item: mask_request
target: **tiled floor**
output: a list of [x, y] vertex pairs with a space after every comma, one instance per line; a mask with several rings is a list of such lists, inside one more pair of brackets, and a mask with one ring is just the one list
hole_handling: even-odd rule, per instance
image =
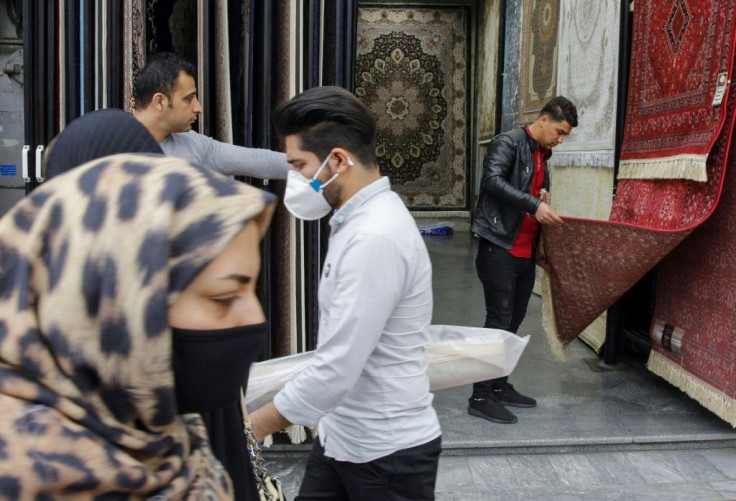
[[[446, 389], [435, 394], [435, 406], [443, 426], [443, 449], [436, 489], [438, 500], [588, 499], [694, 500], [736, 499], [736, 434], [731, 427], [677, 389], [646, 370], [642, 356], [629, 355], [617, 367], [601, 370], [596, 354], [580, 342], [572, 343], [569, 362], [561, 363], [553, 358], [541, 327], [541, 300], [534, 295], [519, 334], [532, 337], [511, 379], [517, 388], [538, 400], [538, 407], [531, 409], [513, 409], [520, 421], [512, 425], [497, 425], [468, 415], [466, 410], [470, 387]], [[484, 315], [483, 292], [474, 270], [475, 245], [466, 232], [450, 237], [425, 237], [434, 266], [435, 310], [433, 324], [482, 326]], [[284, 481], [288, 498], [292, 499], [301, 480], [306, 446], [275, 446], [266, 453], [272, 468]]]
[[[468, 456], [441, 456], [436, 488], [436, 499], [441, 500], [470, 501], [477, 500], [640, 500], [675, 501], [736, 499], [736, 448], [689, 450], [550, 454], [519, 454]], [[270, 468], [283, 482], [287, 499], [294, 499], [303, 473], [304, 459], [279, 459], [270, 461]]]

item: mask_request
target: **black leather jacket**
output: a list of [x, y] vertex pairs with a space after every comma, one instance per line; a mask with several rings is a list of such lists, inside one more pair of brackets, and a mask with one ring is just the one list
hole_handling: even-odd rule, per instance
[[[523, 126], [495, 136], [489, 144], [483, 161], [483, 172], [475, 215], [470, 231], [499, 246], [510, 249], [517, 238], [525, 212], [534, 215], [541, 200], [529, 194], [534, 167], [534, 152], [538, 143], [526, 132]], [[549, 190], [549, 176], [547, 168], [547, 160], [551, 155], [550, 151], [545, 157], [545, 169], [544, 188]]]

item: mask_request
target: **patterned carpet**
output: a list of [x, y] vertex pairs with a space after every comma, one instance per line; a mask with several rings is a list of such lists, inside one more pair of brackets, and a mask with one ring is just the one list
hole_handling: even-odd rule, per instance
[[556, 95], [558, 34], [560, 5], [558, 0], [524, 0], [522, 8], [522, 24], [520, 87], [520, 98], [519, 121], [520, 125], [531, 123], [538, 117], [539, 113], [546, 102]]
[[[654, 323], [652, 333], [655, 344], [650, 361], [650, 369], [684, 390], [718, 415], [736, 426], [736, 352], [736, 331], [733, 327], [736, 316], [736, 299], [730, 299], [736, 280], [736, 267], [731, 251], [735, 235], [731, 197], [722, 195], [736, 189], [726, 171], [734, 169], [736, 157], [731, 152], [736, 101], [736, 84], [729, 82], [725, 101], [719, 105], [712, 104], [715, 85], [724, 67], [734, 72], [736, 6], [727, 0], [673, 3], [665, 0], [640, 0], [635, 12], [632, 68], [647, 67], [650, 61], [641, 59], [642, 47], [657, 37], [650, 25], [652, 16], [646, 13], [667, 11], [668, 20], [684, 16], [680, 10], [686, 8], [705, 16], [704, 7], [711, 7], [721, 22], [719, 34], [728, 44], [714, 51], [709, 78], [710, 93], [700, 95], [701, 104], [686, 100], [693, 90], [684, 84], [679, 86], [682, 98], [678, 101], [671, 85], [641, 86], [639, 69], [631, 72], [629, 103], [636, 102], [635, 97], [646, 93], [650, 102], [666, 101], [679, 102], [680, 108], [661, 109], [661, 114], [669, 115], [680, 144], [706, 144], [700, 119], [707, 108], [718, 122], [707, 129], [716, 133], [707, 150], [704, 183], [686, 179], [626, 179], [619, 182], [609, 222], [568, 218], [561, 228], [544, 228], [542, 236], [548, 271], [545, 282], [545, 330], [562, 357], [564, 346], [647, 272], [660, 261]], [[651, 116], [628, 112], [624, 150], [631, 152], [642, 142], [639, 133], [654, 123]], [[651, 158], [656, 145], [660, 146], [660, 159], [680, 156], [681, 149], [668, 147], [673, 143], [662, 140], [668, 133], [652, 134], [650, 146], [642, 158]], [[686, 47], [668, 38], [669, 61], [660, 53], [661, 64], [676, 64]], [[682, 66], [691, 73], [673, 78], [681, 82], [703, 80], [701, 65]], [[679, 39], [700, 45], [702, 41], [698, 36], [681, 32]], [[678, 117], [698, 116], [689, 119], [691, 138], [685, 128], [678, 128]], [[698, 30], [698, 26], [679, 23], [680, 31]], [[635, 167], [647, 170], [645, 162]]]
[[376, 153], [382, 173], [390, 178], [393, 188], [411, 209], [448, 210], [468, 210], [468, 139], [467, 122], [469, 97], [468, 92], [468, 10], [463, 7], [422, 8], [397, 5], [391, 8], [359, 8], [356, 72], [356, 95], [377, 116], [378, 128]]
[[630, 79], [631, 85], [628, 98], [624, 146], [621, 157], [619, 178], [691, 179], [705, 182], [706, 159], [724, 123], [725, 107], [717, 105], [714, 100], [714, 93], [720, 79], [725, 83], [729, 60], [732, 56], [731, 30], [733, 3], [716, 0], [685, 1], [675, 0], [664, 2], [643, 2], [635, 11], [646, 10], [648, 15], [637, 15], [635, 30], [638, 43], [632, 45], [632, 58], [638, 64], [632, 65]]
[[554, 149], [554, 153], [550, 160], [550, 165], [614, 168], [614, 157], [616, 114], [617, 107], [620, 6], [615, 2], [601, 2], [597, 0], [561, 0], [557, 93], [570, 99], [577, 107], [579, 114], [579, 124], [565, 141]]

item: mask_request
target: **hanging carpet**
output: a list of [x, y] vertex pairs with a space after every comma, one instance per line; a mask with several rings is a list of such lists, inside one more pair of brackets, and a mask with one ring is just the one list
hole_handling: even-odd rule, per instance
[[719, 80], [725, 85], [725, 74], [729, 67], [724, 65], [731, 42], [732, 5], [721, 0], [647, 0], [635, 4], [634, 42], [632, 46], [632, 61], [636, 61], [631, 70], [624, 143], [620, 165], [619, 178], [689, 179], [705, 182], [707, 156], [717, 138], [725, 113], [725, 106], [714, 106], [714, 92]]
[[545, 104], [556, 95], [558, 35], [560, 0], [523, 0], [522, 15], [521, 64], [520, 74], [519, 115], [519, 124], [527, 124], [534, 121]]
[[507, 0], [505, 4], [504, 35], [504, 63], [502, 83], [503, 87], [502, 93], [501, 126], [500, 132], [505, 132], [517, 127], [519, 123], [519, 88], [521, 52], [522, 22], [522, 0]]
[[[646, 94], [652, 102], [672, 91], [672, 85], [652, 84], [641, 80], [641, 46], [647, 42], [644, 36], [654, 37], [649, 28], [651, 13], [665, 11], [672, 20], [717, 11], [724, 46], [711, 48], [710, 73], [706, 79], [699, 64], [679, 68], [688, 75], [676, 77], [682, 81], [701, 80], [708, 83], [709, 92], [700, 94], [700, 104], [686, 98], [691, 90], [686, 88], [678, 110], [671, 107], [669, 125], [678, 131], [680, 145], [700, 143], [705, 155], [703, 182], [671, 176], [667, 179], [624, 179], [619, 182], [609, 222], [565, 217], [565, 224], [558, 227], [543, 227], [542, 244], [546, 261], [543, 314], [545, 330], [556, 354], [565, 357], [564, 346], [576, 338], [585, 327], [609, 307], [652, 268], [666, 257], [658, 274], [657, 301], [651, 335], [664, 348], [654, 347], [650, 361], [650, 368], [689, 393], [720, 416], [736, 426], [734, 350], [736, 335], [733, 327], [736, 305], [726, 297], [735, 292], [736, 273], [713, 256], [732, 259], [721, 254], [732, 245], [733, 230], [723, 230], [735, 226], [729, 199], [726, 205], [719, 207], [722, 196], [727, 169], [733, 169], [734, 157], [729, 155], [733, 137], [735, 96], [734, 82], [727, 78], [722, 103], [713, 104], [721, 74], [734, 75], [734, 28], [736, 5], [728, 0], [698, 1], [638, 0], [634, 16], [634, 31], [628, 103], [636, 103], [637, 95]], [[638, 131], [649, 128], [653, 139], [641, 159], [672, 157], [671, 142], [659, 141], [651, 129], [651, 117], [638, 115], [627, 108], [627, 120], [623, 151], [633, 153], [632, 143], [640, 144]], [[688, 50], [684, 43], [702, 44], [702, 36], [692, 37], [687, 32], [698, 24], [679, 22], [681, 45], [662, 47], [670, 51]], [[715, 137], [706, 144], [700, 124], [704, 109], [719, 123], [709, 126]], [[688, 131], [680, 124], [686, 118], [692, 126]], [[699, 227], [715, 213], [714, 221]], [[704, 308], [702, 298], [707, 298], [710, 306]], [[717, 381], [707, 375], [717, 373]]]
[[465, 210], [469, 209], [468, 184], [468, 106], [472, 97], [468, 90], [469, 11], [464, 7], [448, 6], [425, 8], [404, 4], [382, 7], [359, 7], [358, 12], [356, 63], [356, 95], [370, 110], [377, 119], [377, 135], [376, 156], [381, 173], [389, 177], [393, 188], [410, 208], [426, 210]]
[[648, 368], [687, 393], [706, 407], [736, 427], [736, 253], [734, 249], [736, 242], [736, 148], [731, 146], [720, 200], [713, 214], [658, 264], [656, 298], [651, 332], [652, 346]]
[[558, 70], [556, 92], [570, 99], [577, 107], [579, 114], [579, 124], [565, 141], [554, 149], [554, 153], [549, 162], [552, 166], [579, 167], [614, 167], [615, 128], [616, 121], [620, 10], [618, 2], [602, 2], [598, 0], [561, 0], [560, 8], [559, 47]]

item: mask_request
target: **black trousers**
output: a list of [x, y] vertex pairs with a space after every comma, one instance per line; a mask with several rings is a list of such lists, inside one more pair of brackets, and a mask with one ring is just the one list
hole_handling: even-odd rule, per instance
[[321, 500], [379, 501], [405, 501], [434, 500], [434, 491], [439, 457], [441, 450], [441, 436], [435, 439], [419, 446], [401, 450], [389, 455], [367, 463], [356, 463], [341, 461], [326, 457], [319, 438], [315, 440], [307, 462], [305, 475], [296, 501]]
[[[507, 250], [481, 238], [476, 259], [476, 268], [478, 276], [483, 285], [486, 309], [486, 316], [484, 327], [501, 329], [516, 333], [526, 314], [528, 303], [534, 286], [535, 276], [535, 258], [519, 258], [510, 254]], [[507, 377], [494, 380], [489, 380], [473, 383], [473, 397], [479, 398], [488, 396], [492, 390], [494, 382], [506, 381]]]

